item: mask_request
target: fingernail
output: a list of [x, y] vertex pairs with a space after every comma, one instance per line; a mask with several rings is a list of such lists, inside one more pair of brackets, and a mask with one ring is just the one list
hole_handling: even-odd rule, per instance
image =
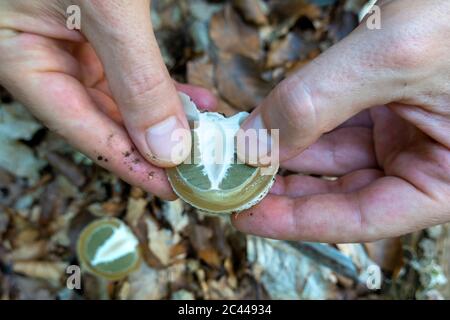
[[254, 116], [249, 121], [245, 122], [242, 128], [247, 139], [248, 139], [248, 143], [240, 146], [238, 145], [238, 156], [242, 160], [244, 160], [242, 156], [239, 155], [244, 149], [245, 155], [245, 162], [252, 165], [268, 165], [267, 158], [271, 150], [271, 138], [266, 127], [265, 127], [263, 119], [261, 113], [259, 113]]
[[176, 116], [171, 116], [166, 119], [158, 123], [147, 129], [146, 134], [146, 140], [152, 156], [158, 160], [170, 163], [177, 164], [181, 163], [189, 155], [190, 149], [190, 135], [188, 130], [181, 123]]

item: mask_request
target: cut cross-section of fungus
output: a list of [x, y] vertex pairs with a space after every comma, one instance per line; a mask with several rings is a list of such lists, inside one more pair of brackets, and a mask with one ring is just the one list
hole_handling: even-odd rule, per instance
[[88, 225], [80, 234], [77, 245], [77, 251], [78, 257], [82, 265], [90, 272], [94, 274], [110, 280], [117, 280], [124, 277], [136, 269], [139, 265], [141, 259], [138, 240], [126, 224], [120, 220], [115, 218], [104, 218], [96, 220]]
[[269, 173], [262, 174], [262, 169], [258, 167], [252, 167], [237, 161], [236, 150], [236, 134], [242, 123], [248, 116], [248, 112], [241, 112], [231, 117], [227, 118], [218, 113], [210, 112], [200, 112], [194, 103], [187, 95], [180, 93], [180, 97], [191, 128], [193, 139], [191, 154], [188, 160], [174, 168], [167, 169], [169, 180], [176, 194], [182, 199], [196, 208], [213, 213], [224, 213], [237, 212], [247, 209], [256, 204], [266, 195], [273, 183], [278, 166], [274, 167]]

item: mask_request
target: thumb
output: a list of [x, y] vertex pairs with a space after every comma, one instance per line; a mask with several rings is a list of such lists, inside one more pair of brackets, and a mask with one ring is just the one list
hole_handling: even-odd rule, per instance
[[[306, 66], [280, 83], [242, 125], [241, 135], [251, 129], [278, 129], [279, 142], [271, 145], [278, 145], [279, 161], [284, 161], [293, 157], [313, 143], [323, 134], [332, 130], [350, 118], [366, 108], [391, 102], [401, 100], [405, 94], [406, 84], [413, 73], [404, 72], [413, 59], [404, 58], [405, 45], [400, 43], [404, 39], [395, 40], [397, 33], [383, 30], [370, 30], [362, 23], [351, 35], [325, 52]], [[267, 148], [257, 149], [248, 148], [238, 150], [239, 160], [249, 163], [248, 159], [266, 159]]]
[[189, 154], [191, 146], [190, 131], [176, 90], [162, 59], [155, 37], [152, 30], [149, 1], [139, 0], [137, 1], [82, 1], [82, 7], [87, 13], [82, 23], [82, 31], [94, 48], [104, 66], [106, 77], [112, 93], [121, 113], [128, 133], [141, 154], [149, 161], [161, 167], [169, 167], [181, 163]]

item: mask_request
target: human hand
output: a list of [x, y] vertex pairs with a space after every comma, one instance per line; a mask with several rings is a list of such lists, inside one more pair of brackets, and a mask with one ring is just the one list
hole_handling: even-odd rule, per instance
[[[162, 60], [151, 26], [149, 0], [117, 1], [71, 1], [47, 0], [43, 1], [3, 0], [0, 4], [0, 84], [26, 105], [35, 116], [100, 165], [115, 173], [128, 182], [162, 197], [170, 199], [176, 198], [161, 167], [172, 166], [184, 160], [190, 152], [190, 138], [176, 160], [171, 158], [172, 145], [181, 141], [171, 142], [170, 133], [178, 128], [189, 128], [176, 91], [182, 91], [191, 96], [197, 105], [206, 109], [214, 107], [216, 99], [204, 89], [174, 83], [170, 78]], [[81, 31], [67, 29], [65, 14], [67, 7], [77, 3], [81, 10]]]
[[362, 242], [400, 235], [433, 225], [450, 221], [450, 23], [450, 1], [397, 0], [381, 2], [381, 30], [369, 30], [364, 22], [345, 39], [331, 48], [301, 70], [278, 85], [243, 125], [244, 129], [255, 128], [279, 129], [281, 166], [289, 170], [304, 173], [340, 177], [334, 181], [299, 175], [279, 176], [269, 195], [256, 207], [233, 216], [232, 223], [241, 231], [271, 238], [328, 242]]

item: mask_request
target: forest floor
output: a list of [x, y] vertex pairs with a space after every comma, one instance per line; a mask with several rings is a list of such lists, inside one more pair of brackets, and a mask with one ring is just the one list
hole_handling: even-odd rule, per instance
[[[328, 299], [433, 299], [450, 298], [450, 287], [446, 279], [450, 274], [450, 226], [443, 225], [402, 237], [364, 244], [332, 244], [290, 243], [248, 236], [234, 230], [227, 217], [204, 215], [180, 201], [166, 202], [125, 183], [96, 165], [38, 122], [4, 90], [0, 89], [0, 299]], [[340, 1], [328, 0], [295, 1], [249, 0], [217, 1], [195, 0], [190, 1], [156, 0], [152, 2], [152, 22], [167, 66], [176, 80], [206, 87], [216, 94], [220, 101], [219, 112], [230, 115], [242, 110], [249, 111], [257, 105], [277, 83], [300, 68], [354, 29], [365, 1], [355, 0]], [[144, 258], [140, 268], [122, 281], [107, 281], [83, 272], [81, 290], [70, 290], [66, 285], [66, 266], [79, 264], [75, 250], [78, 234], [88, 223], [101, 217], [116, 217], [125, 221], [139, 238]], [[366, 280], [372, 276], [373, 265], [382, 270], [380, 290], [369, 290]]]

